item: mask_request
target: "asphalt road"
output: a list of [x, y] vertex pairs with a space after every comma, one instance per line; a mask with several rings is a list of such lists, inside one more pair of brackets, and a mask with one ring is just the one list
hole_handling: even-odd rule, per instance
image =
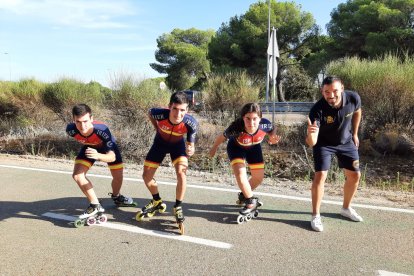
[[[322, 213], [325, 230], [322, 234], [310, 230], [310, 205], [308, 201], [274, 197], [270, 195], [260, 196], [264, 203], [258, 218], [241, 225], [235, 223], [239, 207], [235, 206], [236, 192], [227, 188], [222, 189], [217, 186], [189, 187], [184, 205], [186, 218], [186, 236], [179, 236], [171, 212], [176, 187], [167, 183], [160, 186], [161, 195], [168, 205], [167, 212], [142, 223], [131, 220], [139, 208], [116, 208], [107, 194], [110, 190], [110, 179], [91, 176], [109, 218], [107, 226], [91, 226], [77, 229], [61, 215], [76, 216], [87, 206], [87, 202], [71, 178], [70, 173], [59, 173], [6, 167], [0, 166], [0, 275], [228, 275], [387, 275], [383, 271], [414, 275], [414, 214], [412, 209], [408, 213], [365, 208], [356, 208], [365, 220], [362, 224], [342, 219], [338, 214], [340, 206], [324, 203]], [[140, 207], [148, 202], [149, 196], [142, 183], [135, 180], [125, 180], [122, 193], [134, 196]]]

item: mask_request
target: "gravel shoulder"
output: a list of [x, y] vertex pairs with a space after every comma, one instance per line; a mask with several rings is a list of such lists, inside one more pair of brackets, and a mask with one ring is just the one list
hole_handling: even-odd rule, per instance
[[[400, 208], [414, 208], [414, 193], [410, 192], [406, 192], [385, 190], [386, 191], [370, 188], [359, 189], [353, 203], [369, 204]], [[56, 170], [71, 171], [73, 167], [73, 160], [49, 158], [27, 155], [18, 155], [0, 154], [0, 165], [6, 165], [27, 167]], [[257, 191], [293, 196], [306, 197], [310, 198], [310, 189], [311, 183], [302, 181], [293, 181], [276, 178], [266, 178]], [[187, 172], [189, 184], [221, 187], [230, 188], [237, 188], [235, 181], [230, 173], [213, 173], [190, 170]], [[325, 184], [325, 200], [342, 200], [342, 185]], [[158, 180], [171, 181], [175, 181], [175, 172], [173, 167], [169, 166], [161, 166], [157, 172], [156, 177]], [[140, 179], [142, 172], [142, 164], [136, 164], [126, 163], [124, 173], [125, 177], [136, 178]], [[105, 163], [98, 162], [91, 168], [90, 173], [97, 174], [110, 175]]]

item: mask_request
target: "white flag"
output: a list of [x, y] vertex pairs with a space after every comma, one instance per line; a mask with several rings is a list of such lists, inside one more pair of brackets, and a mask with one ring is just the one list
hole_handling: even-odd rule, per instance
[[274, 28], [271, 33], [271, 36], [267, 51], [267, 53], [269, 57], [269, 66], [268, 71], [272, 81], [275, 81], [277, 74], [278, 67], [277, 66], [277, 59], [275, 59], [279, 57], [279, 50], [277, 42], [276, 34], [276, 30]]
[[[275, 57], [279, 57], [279, 49], [278, 47], [276, 33], [276, 29], [273, 29], [271, 33], [271, 37], [269, 43], [267, 51], [268, 55], [274, 55]], [[274, 50], [273, 48], [274, 46]]]

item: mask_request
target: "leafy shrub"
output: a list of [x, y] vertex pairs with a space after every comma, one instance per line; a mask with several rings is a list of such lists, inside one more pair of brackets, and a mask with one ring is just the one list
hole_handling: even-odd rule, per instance
[[206, 110], [211, 111], [218, 111], [225, 112], [223, 111], [238, 112], [243, 105], [249, 102], [257, 102], [259, 99], [259, 95], [262, 85], [258, 78], [248, 75], [246, 71], [233, 71], [235, 72], [221, 73], [216, 73], [211, 75], [206, 82], [203, 89], [203, 100]]
[[146, 80], [140, 80], [133, 77], [135, 76], [123, 74], [117, 77], [115, 82], [113, 84], [114, 86], [111, 98], [108, 104], [114, 112], [128, 122], [136, 122], [136, 119], [142, 117], [142, 113], [146, 116], [149, 108], [156, 107], [167, 106], [171, 95], [169, 91], [160, 89], [158, 81]]
[[62, 121], [69, 122], [71, 119], [71, 110], [74, 105], [80, 103], [88, 104], [94, 110], [98, 110], [97, 107], [101, 106], [104, 98], [104, 93], [101, 92], [106, 90], [99, 84], [95, 82], [91, 82], [87, 84], [71, 79], [63, 79], [55, 83], [49, 84], [46, 88], [43, 97], [44, 104], [57, 114]]
[[361, 60], [357, 58], [347, 58], [342, 61], [336, 61], [329, 64], [327, 70], [330, 74], [334, 74], [342, 77], [345, 83], [345, 87], [356, 91], [360, 94], [362, 101], [364, 121], [364, 134], [369, 138], [373, 138], [377, 129], [383, 127], [388, 124], [394, 124], [404, 129], [408, 132], [412, 132], [414, 125], [414, 78], [412, 77], [414, 73], [414, 58], [408, 57], [403, 61], [392, 55], [388, 55], [380, 59], [372, 60]]

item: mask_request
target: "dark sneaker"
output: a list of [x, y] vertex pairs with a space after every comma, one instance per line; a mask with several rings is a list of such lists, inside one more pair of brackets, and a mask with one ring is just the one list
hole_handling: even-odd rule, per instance
[[122, 194], [117, 195], [119, 196], [114, 196], [114, 195], [110, 193], [112, 199], [116, 205], [129, 205], [133, 204], [133, 199], [130, 197], [123, 196]]

